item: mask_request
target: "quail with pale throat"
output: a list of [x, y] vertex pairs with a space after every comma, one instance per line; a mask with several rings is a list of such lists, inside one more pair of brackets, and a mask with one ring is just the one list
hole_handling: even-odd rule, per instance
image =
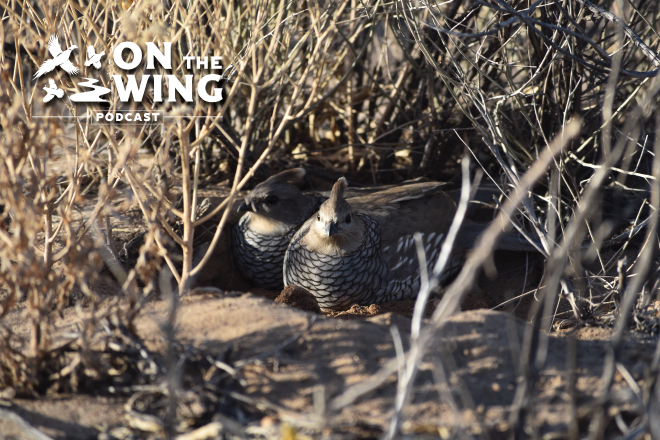
[[[347, 184], [345, 178], [340, 178], [334, 185], [329, 199], [323, 203], [317, 213], [306, 221], [292, 238], [284, 259], [284, 286], [292, 284], [305, 288], [315, 296], [322, 309], [344, 309], [353, 304], [365, 305], [417, 296], [420, 283], [419, 267], [414, 237], [416, 231], [421, 234], [429, 267], [435, 262], [456, 210], [454, 201], [439, 189], [441, 184], [434, 182], [421, 183], [392, 188], [371, 194], [346, 200], [345, 195]], [[458, 253], [453, 255], [443, 275], [442, 283], [459, 269], [463, 259]]]
[[[267, 289], [276, 290], [283, 288], [282, 275], [282, 266], [284, 255], [290, 240], [303, 222], [318, 211], [319, 207], [330, 195], [326, 190], [319, 193], [304, 193], [300, 191], [306, 172], [303, 168], [295, 168], [278, 174], [257, 185], [244, 200], [238, 208], [238, 212], [246, 212], [234, 228], [232, 234], [232, 250], [237, 265], [242, 275], [256, 285]], [[350, 188], [346, 192], [345, 197], [359, 197], [383, 190], [391, 187]], [[399, 185], [417, 184], [415, 181], [406, 181]]]
[[282, 271], [284, 255], [290, 240], [303, 222], [316, 212], [325, 198], [316, 194], [303, 194], [299, 188], [304, 183], [305, 169], [295, 168], [275, 175], [256, 186], [238, 207], [238, 212], [246, 212], [232, 231], [232, 251], [238, 268], [244, 277], [260, 287], [273, 290], [283, 289]]

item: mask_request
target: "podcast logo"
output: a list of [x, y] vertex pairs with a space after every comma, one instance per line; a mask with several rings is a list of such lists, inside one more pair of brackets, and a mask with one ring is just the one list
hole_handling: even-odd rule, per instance
[[[223, 99], [221, 87], [217, 87], [223, 79], [222, 75], [215, 73], [208, 73], [198, 79], [195, 91], [193, 74], [183, 74], [183, 82], [174, 74], [163, 75], [149, 73], [156, 69], [156, 63], [165, 70], [172, 71], [171, 42], [164, 42], [162, 51], [152, 42], [146, 42], [146, 57], [138, 44], [131, 42], [123, 42], [116, 46], [111, 56], [116, 67], [129, 73], [122, 75], [112, 75], [111, 84], [120, 103], [141, 103], [148, 88], [152, 92], [153, 103], [174, 102], [178, 99], [185, 102], [194, 102], [193, 94], [196, 90], [197, 97], [207, 103], [217, 103]], [[63, 51], [56, 34], [49, 39], [47, 47], [51, 57], [42, 63], [33, 78], [35, 82], [43, 76], [61, 69], [71, 77], [78, 75], [81, 71], [70, 60], [73, 51], [79, 48], [74, 44]], [[131, 123], [154, 122], [162, 122], [164, 110], [102, 110], [88, 108], [87, 117], [91, 117], [93, 122], [99, 123], [110, 122], [127, 122]], [[69, 100], [75, 103], [92, 104], [111, 104], [107, 95], [114, 91], [102, 85], [100, 79], [84, 77], [76, 84], [85, 91], [67, 95]], [[198, 71], [222, 71], [221, 57], [202, 57], [184, 56], [183, 60], [187, 70], [191, 71], [194, 65]], [[92, 69], [99, 70], [106, 55], [104, 51], [97, 52], [94, 46], [88, 45], [86, 52], [87, 58], [83, 65]], [[53, 78], [48, 78], [48, 85], [43, 87], [45, 94], [42, 102], [47, 103], [55, 99], [64, 99], [65, 91], [59, 87]], [[144, 70], [139, 83], [134, 71], [144, 61]], [[167, 83], [168, 97], [163, 96], [163, 83]]]

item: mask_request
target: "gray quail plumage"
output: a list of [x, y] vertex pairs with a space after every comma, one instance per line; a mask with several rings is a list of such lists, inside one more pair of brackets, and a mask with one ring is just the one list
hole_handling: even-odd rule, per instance
[[[455, 203], [433, 182], [408, 185], [345, 200], [346, 181], [342, 177], [333, 187], [330, 198], [322, 204], [317, 214], [306, 221], [292, 238], [284, 259], [284, 285], [294, 284], [305, 288], [315, 295], [322, 309], [342, 309], [354, 304], [364, 305], [392, 300], [414, 297], [418, 293], [420, 280], [414, 233], [421, 232], [429, 265], [434, 264], [455, 213]], [[444, 273], [442, 282], [460, 267], [462, 260], [461, 255], [454, 255]]]
[[305, 169], [297, 168], [282, 172], [257, 185], [249, 194], [238, 208], [238, 212], [246, 212], [232, 231], [232, 250], [237, 266], [244, 277], [250, 280], [257, 286], [274, 290], [283, 288], [282, 276], [283, 258], [289, 242], [301, 224], [317, 211], [325, 198], [316, 194], [303, 194], [299, 188], [305, 176]]
[[[260, 287], [275, 290], [283, 288], [282, 275], [282, 266], [284, 255], [290, 240], [303, 222], [318, 210], [320, 206], [329, 196], [329, 191], [321, 191], [317, 193], [302, 193], [299, 189], [307, 172], [302, 167], [279, 173], [256, 186], [245, 199], [238, 209], [239, 212], [246, 212], [232, 231], [232, 250], [237, 266], [244, 277]], [[379, 186], [381, 187], [351, 188], [345, 192], [345, 197], [359, 197], [394, 187], [392, 186]], [[399, 184], [404, 185], [416, 184], [415, 179]]]

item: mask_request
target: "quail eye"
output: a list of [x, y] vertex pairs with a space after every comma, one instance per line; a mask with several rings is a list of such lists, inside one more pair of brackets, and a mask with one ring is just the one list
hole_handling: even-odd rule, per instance
[[278, 202], [279, 200], [277, 196], [275, 195], [269, 195], [264, 199], [264, 203], [269, 204], [267, 205], [272, 205]]
[[351, 222], [351, 215], [349, 214], [346, 216], [345, 223], [350, 224]]
[[320, 217], [320, 213], [317, 213], [317, 220], [320, 221], [321, 221]]

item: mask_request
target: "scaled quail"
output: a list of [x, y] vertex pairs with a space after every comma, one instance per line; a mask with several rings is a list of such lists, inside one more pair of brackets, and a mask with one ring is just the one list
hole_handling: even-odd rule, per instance
[[[315, 295], [322, 309], [344, 309], [353, 304], [365, 305], [413, 297], [418, 293], [420, 280], [414, 233], [421, 232], [429, 266], [435, 263], [441, 246], [455, 213], [455, 204], [448, 195], [439, 190], [440, 184], [436, 182], [418, 183], [390, 189], [346, 200], [344, 195], [347, 185], [345, 178], [340, 178], [334, 186], [329, 199], [322, 204], [318, 212], [304, 223], [293, 237], [284, 257], [284, 285], [292, 284], [303, 287]], [[442, 282], [458, 270], [462, 262], [461, 255], [454, 255], [444, 273]]]
[[252, 281], [255, 285], [268, 289], [275, 290], [283, 288], [282, 276], [283, 258], [290, 240], [301, 224], [317, 211], [325, 198], [316, 194], [303, 194], [298, 187], [304, 182], [305, 170], [301, 168], [295, 168], [275, 175], [256, 186], [249, 194], [238, 208], [238, 212], [246, 212], [232, 231], [232, 251], [237, 265], [243, 276]]

